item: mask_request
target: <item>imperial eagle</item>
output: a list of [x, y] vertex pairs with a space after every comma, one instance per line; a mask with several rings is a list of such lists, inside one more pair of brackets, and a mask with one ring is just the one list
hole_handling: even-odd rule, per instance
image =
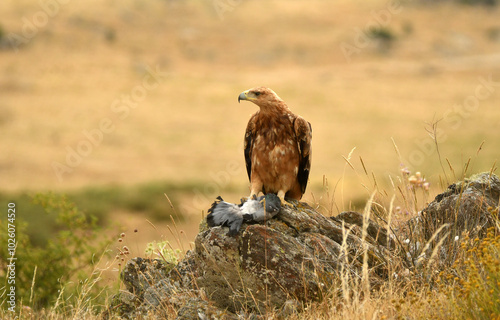
[[300, 200], [305, 192], [308, 181], [311, 163], [311, 152], [312, 128], [309, 122], [300, 116], [293, 113], [286, 104], [273, 90], [263, 87], [259, 87], [244, 91], [238, 96], [238, 101], [243, 100], [251, 101], [261, 109], [251, 116], [246, 129], [244, 141], [244, 152], [247, 171], [250, 182], [250, 198], [256, 197], [260, 192], [266, 193], [276, 193], [283, 205], [285, 197]]

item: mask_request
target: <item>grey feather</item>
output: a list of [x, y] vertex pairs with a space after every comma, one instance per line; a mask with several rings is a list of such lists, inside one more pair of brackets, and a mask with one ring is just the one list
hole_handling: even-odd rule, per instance
[[[228, 235], [232, 236], [237, 234], [244, 220], [248, 222], [257, 222], [264, 221], [273, 217], [281, 210], [281, 200], [274, 194], [268, 194], [255, 199], [250, 199], [239, 205], [226, 202], [220, 197], [214, 202], [209, 210], [208, 209], [207, 222], [208, 226], [212, 227], [217, 226], [228, 226], [229, 230]], [[266, 208], [264, 211], [264, 203]]]
[[240, 209], [238, 205], [226, 202], [219, 196], [216, 201], [212, 205], [210, 209], [208, 210], [209, 214], [207, 216], [207, 224], [211, 227], [224, 225], [229, 227], [230, 229], [228, 233], [230, 235], [235, 235], [239, 230], [243, 221], [243, 217]]

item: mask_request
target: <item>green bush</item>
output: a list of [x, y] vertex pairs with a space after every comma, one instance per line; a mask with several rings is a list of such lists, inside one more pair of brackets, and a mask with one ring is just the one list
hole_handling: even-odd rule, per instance
[[386, 42], [391, 42], [395, 40], [396, 38], [395, 33], [394, 35], [393, 31], [388, 28], [382, 27], [374, 28], [369, 29], [368, 35], [373, 39], [375, 39]]
[[182, 250], [178, 249], [173, 249], [169, 241], [165, 240], [158, 242], [154, 241], [148, 244], [145, 251], [145, 255], [154, 259], [159, 258], [169, 264], [174, 266], [178, 264], [183, 254]]
[[[22, 212], [17, 210], [15, 223], [16, 227], [15, 236], [17, 244], [15, 255], [17, 259], [15, 268], [17, 306], [24, 305], [34, 308], [41, 308], [57, 304], [73, 303], [72, 299], [81, 299], [81, 285], [86, 283], [90, 285], [85, 290], [92, 291], [98, 290], [94, 283], [89, 284], [89, 273], [105, 252], [107, 247], [111, 242], [111, 238], [103, 234], [103, 230], [96, 224], [96, 219], [86, 215], [64, 196], [49, 194], [37, 194], [32, 200], [35, 205], [42, 207], [44, 211], [54, 222], [56, 229], [44, 246], [35, 246], [26, 232], [32, 222], [25, 219]], [[8, 257], [8, 245], [7, 220], [0, 219], [0, 257]], [[7, 263], [0, 263], [0, 276], [6, 279], [7, 269]], [[5, 297], [5, 291], [0, 296]], [[7, 289], [3, 286], [2, 291]]]
[[[109, 220], [110, 212], [117, 210], [145, 214], [151, 222], [164, 221], [171, 221], [171, 216], [177, 222], [184, 220], [184, 212], [173, 209], [179, 206], [179, 195], [191, 191], [197, 184], [193, 182], [185, 185], [179, 186], [164, 182], [151, 182], [144, 184], [129, 187], [117, 186], [111, 186], [89, 187], [71, 192], [66, 194], [66, 200], [74, 203], [89, 216], [95, 217], [97, 226], [103, 227], [111, 225]], [[32, 245], [38, 247], [45, 247], [47, 243], [60, 228], [52, 217], [44, 213], [44, 208], [32, 202], [33, 195], [25, 192], [15, 193], [8, 193], [0, 192], [0, 208], [4, 208], [10, 200], [16, 203], [17, 210], [22, 213], [22, 218], [30, 222], [26, 227], [25, 233], [29, 236]], [[172, 204], [171, 206], [164, 193], [168, 194]], [[59, 193], [52, 196], [63, 197]], [[0, 215], [0, 219], [5, 218]]]

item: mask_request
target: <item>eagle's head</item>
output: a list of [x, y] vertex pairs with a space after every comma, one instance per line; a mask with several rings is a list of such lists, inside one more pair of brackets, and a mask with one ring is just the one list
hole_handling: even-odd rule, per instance
[[264, 87], [260, 87], [256, 88], [252, 88], [241, 93], [238, 97], [238, 101], [243, 100], [251, 101], [257, 105], [262, 109], [270, 109], [275, 108], [280, 105], [284, 105], [283, 100], [272, 90], [268, 88]]

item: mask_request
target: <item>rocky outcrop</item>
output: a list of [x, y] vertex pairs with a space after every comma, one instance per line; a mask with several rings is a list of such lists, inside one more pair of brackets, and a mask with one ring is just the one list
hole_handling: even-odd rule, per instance
[[102, 317], [107, 320], [113, 314], [125, 319], [170, 319], [174, 318], [183, 319], [219, 319], [236, 320], [237, 316], [227, 311], [216, 307], [206, 299], [196, 284], [197, 269], [193, 257], [193, 252], [188, 252], [184, 259], [175, 266], [158, 259], [149, 259], [135, 258], [130, 260], [122, 271], [120, 277], [126, 288], [114, 296], [108, 309]]
[[[197, 280], [199, 286], [203, 287], [209, 297], [219, 307], [235, 312], [247, 309], [259, 311], [283, 306], [288, 299], [303, 302], [320, 299], [323, 294], [329, 290], [341, 271], [349, 273], [351, 277], [361, 277], [363, 261], [363, 248], [367, 249], [367, 260], [370, 271], [370, 281], [375, 285], [384, 277], [387, 251], [380, 238], [376, 238], [366, 233], [364, 242], [362, 238], [362, 230], [358, 225], [345, 222], [340, 218], [325, 217], [304, 203], [295, 202], [293, 208], [284, 207], [276, 217], [263, 224], [246, 225], [236, 237], [227, 237], [225, 228], [215, 227], [200, 233], [195, 240], [196, 261], [201, 272]], [[354, 212], [350, 215], [361, 215]]]
[[440, 251], [436, 251], [438, 262], [444, 267], [453, 264], [457, 252], [460, 248], [461, 240], [466, 237], [470, 239], [480, 239], [486, 236], [488, 228], [497, 227], [498, 219], [500, 191], [500, 179], [495, 175], [488, 172], [474, 175], [467, 179], [450, 185], [446, 191], [436, 196], [434, 200], [413, 219], [408, 222], [406, 227], [400, 233], [401, 238], [406, 238], [409, 243], [408, 255], [412, 265], [417, 265], [423, 260], [430, 257], [437, 246]]
[[410, 229], [412, 235], [420, 235], [420, 241], [437, 239], [433, 236], [443, 223], [456, 232], [445, 234], [450, 237], [466, 230], [474, 231], [480, 237], [493, 224], [498, 213], [498, 199], [500, 195], [500, 180], [494, 175], [482, 174], [450, 186], [447, 191], [440, 195], [404, 228], [400, 229], [395, 236], [389, 237], [386, 228], [357, 212], [344, 212], [335, 217], [326, 217], [304, 203], [295, 201], [289, 206], [282, 207], [276, 216], [261, 223], [243, 223], [239, 231], [233, 236], [229, 236], [227, 227], [220, 226], [209, 228], [203, 224], [195, 240], [195, 249], [188, 252], [182, 261], [175, 266], [158, 260], [131, 259], [121, 274], [126, 289], [116, 296], [109, 310], [131, 320], [141, 316], [186, 319], [231, 319], [257, 317], [269, 310], [274, 310], [284, 317], [291, 313], [300, 311], [301, 306], [308, 302], [318, 300], [338, 288], [340, 281], [368, 281], [372, 287], [382, 284], [388, 277], [388, 267], [392, 259], [397, 259], [404, 250], [403, 245], [395, 238], [403, 238]]
[[449, 232], [452, 237], [459, 236], [465, 231], [469, 232], [471, 237], [484, 236], [487, 229], [494, 226], [497, 221], [498, 212], [494, 212], [497, 208], [499, 204], [500, 192], [500, 179], [495, 175], [488, 173], [484, 173], [475, 175], [468, 179], [450, 185], [444, 193], [438, 195], [432, 203], [422, 211], [422, 221], [425, 240], [429, 240], [436, 231], [444, 224], [450, 224]]
[[332, 289], [341, 274], [357, 281], [363, 277], [362, 270], [364, 258], [369, 266], [367, 276], [372, 285], [380, 285], [386, 276], [386, 259], [388, 254], [386, 230], [380, 227], [372, 220], [368, 220], [363, 234], [363, 216], [355, 212], [347, 212], [335, 217], [326, 217], [304, 203], [294, 201], [292, 205], [283, 207], [277, 215], [261, 224], [244, 223], [236, 236], [229, 236], [227, 227], [208, 228], [205, 224], [196, 238], [194, 251], [190, 251], [176, 267], [159, 260], [131, 259], [120, 275], [127, 289], [117, 295], [111, 309], [129, 319], [153, 313], [160, 317], [168, 317], [166, 313], [175, 309], [178, 317], [184, 319], [215, 316], [219, 319], [232, 319], [238, 314], [261, 314], [270, 309], [280, 309], [283, 314], [297, 311], [302, 303], [320, 299]]

